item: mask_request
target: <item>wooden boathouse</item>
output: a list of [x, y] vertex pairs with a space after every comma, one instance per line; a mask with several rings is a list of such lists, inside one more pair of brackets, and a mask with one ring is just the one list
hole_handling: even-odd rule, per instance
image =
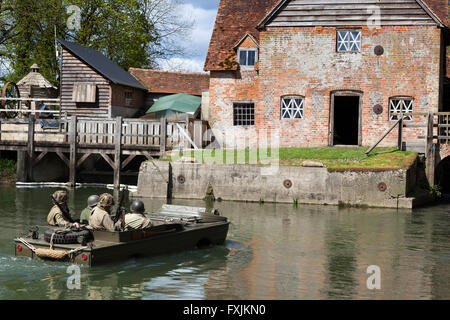
[[69, 116], [75, 115], [93, 118], [114, 118], [118, 116], [132, 118], [146, 111], [145, 101], [148, 90], [144, 85], [129, 73], [121, 68], [98, 51], [70, 42], [61, 39], [57, 39], [62, 48], [61, 73], [60, 85], [61, 111]]
[[[202, 140], [207, 127], [204, 121], [185, 118], [181, 121], [139, 119], [149, 107], [147, 103], [149, 91], [139, 80], [97, 51], [62, 39], [57, 39], [62, 48], [60, 80], [60, 98], [9, 97], [0, 99], [9, 102], [10, 107], [2, 111], [6, 114], [18, 114], [12, 119], [0, 119], [0, 150], [18, 152], [18, 181], [32, 182], [47, 155], [67, 167], [70, 185], [75, 186], [82, 173], [89, 176], [99, 176], [113, 173], [113, 183], [117, 188], [120, 184], [122, 174], [137, 175], [138, 172], [126, 172], [134, 162], [134, 167], [143, 161], [164, 157], [167, 151], [175, 149], [201, 148], [209, 142]], [[104, 166], [111, 168], [107, 171], [95, 169], [87, 170], [83, 165], [89, 162], [99, 162]], [[43, 102], [56, 107], [51, 110], [38, 110], [36, 105]], [[30, 104], [31, 108], [23, 107]]]

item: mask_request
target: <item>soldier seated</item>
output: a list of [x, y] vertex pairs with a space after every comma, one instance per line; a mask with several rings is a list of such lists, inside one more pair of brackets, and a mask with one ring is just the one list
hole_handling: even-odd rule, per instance
[[110, 215], [112, 206], [115, 204], [113, 196], [110, 194], [106, 193], [101, 195], [100, 196], [96, 207], [92, 210], [91, 215], [89, 218], [89, 225], [95, 230], [120, 231], [122, 227], [122, 223], [120, 219], [115, 224]]
[[80, 222], [87, 225], [88, 223], [89, 225], [89, 219], [91, 215], [92, 210], [96, 207], [97, 203], [98, 203], [99, 197], [98, 195], [92, 195], [88, 198], [87, 202], [87, 206], [81, 213], [80, 218]]
[[[53, 197], [60, 207], [59, 207], [55, 204], [50, 211], [47, 218], [47, 221], [50, 226], [56, 226], [68, 228], [73, 227], [79, 228], [80, 227], [79, 223], [73, 221], [72, 217], [70, 215], [67, 204], [67, 192], [63, 190], [59, 190], [54, 193]], [[64, 214], [60, 208], [61, 207], [65, 212]]]
[[145, 207], [143, 202], [139, 200], [134, 200], [130, 208], [131, 212], [125, 215], [125, 230], [129, 231], [131, 230], [146, 229], [151, 227], [152, 225], [151, 221], [145, 215]]

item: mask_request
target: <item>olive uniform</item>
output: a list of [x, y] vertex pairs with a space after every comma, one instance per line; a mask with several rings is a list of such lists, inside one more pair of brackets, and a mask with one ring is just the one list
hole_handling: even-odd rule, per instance
[[80, 222], [84, 224], [89, 224], [89, 219], [91, 215], [91, 213], [97, 204], [99, 199], [99, 196], [97, 195], [92, 195], [88, 198], [87, 203], [88, 206], [81, 212], [80, 218]]
[[[50, 211], [47, 217], [47, 221], [50, 226], [68, 227], [72, 227], [73, 223], [72, 223], [64, 216], [62, 212], [57, 205], [54, 205]], [[53, 198], [61, 205], [65, 205], [67, 200], [67, 192], [62, 190], [58, 191], [57, 191], [53, 194]]]
[[121, 229], [121, 222], [120, 220], [115, 223], [110, 216], [108, 211], [109, 211], [112, 205], [114, 205], [114, 198], [109, 194], [102, 194], [99, 199], [97, 206], [93, 209], [89, 218], [89, 224], [93, 229], [98, 230], [104, 230], [113, 231]]
[[146, 229], [151, 227], [152, 225], [151, 221], [145, 216], [144, 211], [145, 213], [145, 208], [143, 202], [139, 200], [135, 200], [132, 204], [130, 210], [131, 208], [131, 213], [126, 214], [125, 217], [125, 230], [129, 230]]
[[84, 224], [88, 224], [89, 223], [89, 219], [91, 215], [93, 208], [88, 206], [81, 212], [80, 218], [80, 222]]

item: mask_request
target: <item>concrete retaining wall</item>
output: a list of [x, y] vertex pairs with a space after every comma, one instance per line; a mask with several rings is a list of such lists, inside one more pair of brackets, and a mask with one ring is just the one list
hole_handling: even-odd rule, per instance
[[[329, 172], [326, 168], [308, 167], [280, 166], [276, 175], [262, 175], [263, 166], [251, 165], [235, 165], [156, 162], [145, 162], [141, 165], [138, 183], [138, 197], [166, 197], [171, 194], [172, 198], [203, 199], [209, 183], [213, 188], [215, 197], [225, 200], [240, 201], [255, 201], [293, 203], [296, 199], [298, 203], [309, 204], [321, 204], [381, 207], [402, 208], [413, 208], [414, 199], [405, 197], [415, 183], [415, 175], [410, 170], [416, 170], [414, 166], [407, 170], [401, 170], [377, 172]], [[386, 186], [385, 190], [380, 190], [379, 186]], [[291, 182], [290, 188], [287, 179]]]

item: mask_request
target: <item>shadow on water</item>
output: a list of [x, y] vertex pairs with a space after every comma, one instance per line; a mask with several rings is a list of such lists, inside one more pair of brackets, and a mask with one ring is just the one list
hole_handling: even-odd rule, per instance
[[353, 228], [347, 226], [337, 225], [331, 225], [326, 233], [325, 243], [326, 242], [327, 267], [328, 273], [326, 294], [330, 299], [335, 298], [344, 298], [349, 299], [353, 298], [356, 293], [355, 288], [357, 286], [357, 282], [354, 277], [357, 268], [356, 263], [356, 256], [358, 255], [357, 244], [357, 234]]

